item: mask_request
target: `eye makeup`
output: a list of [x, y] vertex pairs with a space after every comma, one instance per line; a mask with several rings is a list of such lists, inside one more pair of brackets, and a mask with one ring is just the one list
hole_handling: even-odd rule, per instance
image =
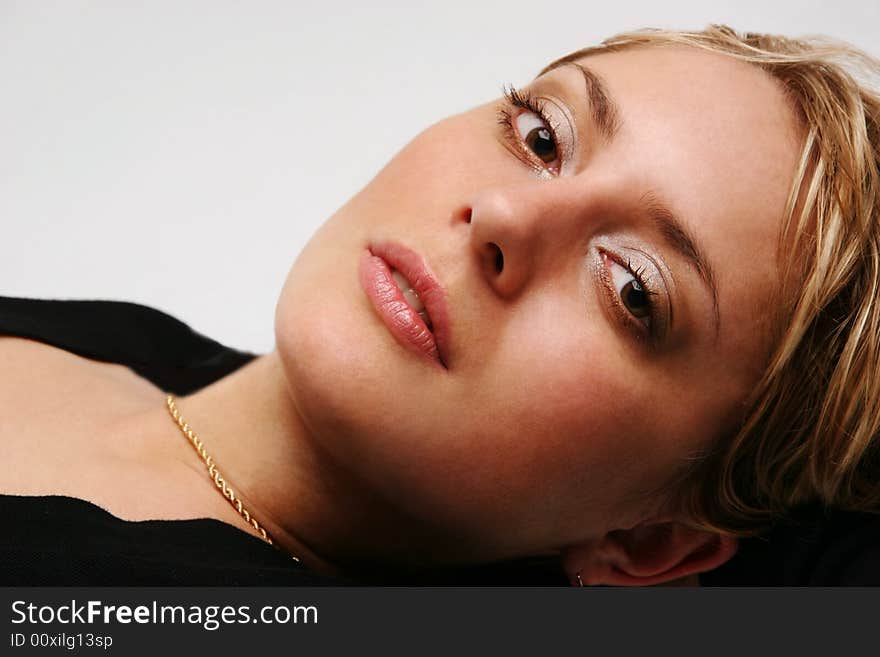
[[[504, 90], [504, 99], [498, 109], [498, 122], [502, 129], [504, 139], [518, 157], [542, 176], [551, 177], [560, 175], [571, 170], [575, 152], [576, 132], [569, 111], [563, 108], [564, 103], [528, 90], [520, 90], [509, 84]], [[554, 157], [548, 159], [547, 154], [551, 144], [554, 151]]]
[[590, 249], [592, 267], [606, 307], [610, 309], [609, 317], [630, 333], [637, 341], [657, 350], [668, 337], [673, 325], [673, 308], [672, 301], [675, 288], [669, 271], [659, 256], [639, 246], [637, 237], [628, 235], [618, 236], [602, 235], [593, 242], [597, 245]]

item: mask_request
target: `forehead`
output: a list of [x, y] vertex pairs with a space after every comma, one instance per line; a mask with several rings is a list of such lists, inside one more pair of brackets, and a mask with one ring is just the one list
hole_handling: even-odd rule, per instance
[[[799, 155], [801, 136], [793, 111], [777, 81], [759, 67], [726, 56], [681, 46], [640, 48], [585, 57], [577, 62], [598, 74], [620, 110], [620, 127], [613, 140], [596, 153], [624, 181], [657, 190], [694, 234], [716, 274], [722, 323], [721, 333], [734, 343], [743, 337], [737, 329], [758, 321], [761, 305], [775, 288], [779, 268], [777, 249], [779, 234]], [[577, 85], [578, 71], [566, 66], [563, 74]]]
[[[653, 46], [583, 57], [578, 63], [600, 74], [617, 101], [629, 129], [623, 134], [641, 139], [643, 147], [665, 141], [663, 149], [682, 171], [692, 175], [705, 171], [699, 179], [709, 183], [716, 179], [711, 173], [727, 173], [733, 168], [740, 170], [742, 160], [750, 160], [750, 183], [773, 174], [775, 183], [781, 173], [787, 173], [792, 154], [792, 146], [797, 146], [799, 135], [793, 112], [779, 83], [767, 73], [753, 64], [739, 61], [729, 56], [682, 46]], [[699, 166], [687, 166], [699, 156]]]

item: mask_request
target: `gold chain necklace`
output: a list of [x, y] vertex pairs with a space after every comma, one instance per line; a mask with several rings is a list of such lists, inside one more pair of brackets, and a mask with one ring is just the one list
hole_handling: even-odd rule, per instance
[[[241, 500], [237, 497], [232, 488], [228, 486], [225, 479], [218, 470], [212, 458], [208, 453], [203, 443], [182, 417], [177, 407], [173, 395], [167, 395], [166, 404], [168, 411], [184, 435], [189, 441], [203, 461], [207, 469], [209, 476], [213, 481], [216, 487], [224, 497], [242, 517], [247, 522], [255, 529], [263, 540], [271, 545], [275, 544], [269, 534], [243, 506]], [[300, 560], [294, 555], [290, 555], [296, 561]]]

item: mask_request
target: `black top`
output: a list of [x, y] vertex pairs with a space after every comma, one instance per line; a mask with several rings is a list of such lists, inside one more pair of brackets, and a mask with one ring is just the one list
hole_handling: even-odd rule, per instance
[[[89, 502], [66, 496], [32, 496], [0, 495], [0, 516], [6, 529], [0, 533], [0, 585], [306, 585], [354, 583], [320, 576], [251, 534], [216, 519], [126, 521]], [[128, 302], [27, 299], [0, 297], [0, 335], [21, 336], [52, 345], [90, 359], [123, 364], [164, 391], [178, 395], [189, 394], [227, 375], [256, 357], [252, 354], [232, 349], [191, 330], [186, 324], [156, 309]], [[527, 559], [508, 564], [405, 575], [375, 574], [380, 581], [420, 584], [567, 584], [556, 562], [543, 559]]]
[[[305, 585], [351, 583], [320, 576], [259, 539], [231, 525], [212, 519], [134, 522], [122, 520], [90, 502], [66, 496], [30, 496], [0, 495], [0, 515], [7, 530], [0, 532], [0, 585]], [[214, 382], [253, 359], [255, 355], [230, 348], [197, 333], [178, 320], [155, 309], [126, 302], [19, 299], [0, 297], [0, 334], [20, 336], [50, 344], [94, 360], [123, 364], [168, 393], [186, 395]], [[880, 585], [880, 520], [875, 516], [852, 514], [824, 514], [810, 513], [802, 524], [780, 526], [766, 537], [743, 541], [736, 557], [723, 567], [700, 578], [703, 585]], [[408, 575], [379, 576], [381, 581], [401, 584], [564, 585], [568, 583], [555, 560], [535, 558], [495, 565]]]

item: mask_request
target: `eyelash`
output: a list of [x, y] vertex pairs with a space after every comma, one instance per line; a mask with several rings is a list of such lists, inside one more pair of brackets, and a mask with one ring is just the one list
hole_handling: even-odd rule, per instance
[[498, 122], [504, 129], [505, 137], [507, 141], [515, 146], [529, 160], [527, 164], [539, 171], [557, 175], [558, 171], [548, 169], [546, 163], [540, 161], [524, 142], [522, 137], [514, 125], [514, 110], [518, 108], [530, 112], [538, 117], [548, 128], [555, 144], [559, 148], [558, 130], [551, 116], [546, 112], [544, 104], [541, 100], [533, 97], [529, 91], [518, 89], [511, 84], [503, 86], [503, 94], [506, 104], [498, 109]]

